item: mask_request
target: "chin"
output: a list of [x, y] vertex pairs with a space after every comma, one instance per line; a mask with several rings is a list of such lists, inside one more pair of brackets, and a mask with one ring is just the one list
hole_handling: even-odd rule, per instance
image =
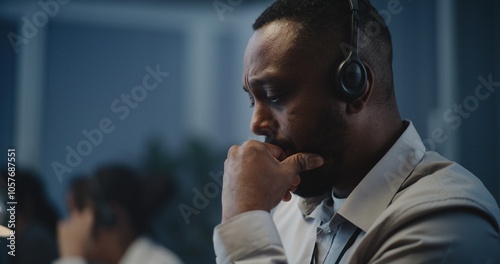
[[319, 168], [308, 171], [300, 173], [301, 181], [299, 185], [294, 193], [304, 198], [308, 198], [322, 195], [328, 192], [332, 191], [333, 182], [331, 177], [331, 173], [325, 173], [328, 171], [324, 166]]

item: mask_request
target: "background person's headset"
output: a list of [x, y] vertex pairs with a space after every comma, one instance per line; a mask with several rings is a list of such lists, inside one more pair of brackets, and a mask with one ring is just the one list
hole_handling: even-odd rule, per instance
[[78, 210], [82, 210], [84, 207], [88, 206], [88, 202], [92, 203], [94, 214], [94, 222], [96, 226], [111, 227], [116, 224], [116, 217], [109, 203], [106, 199], [98, 179], [92, 175], [90, 176], [79, 176], [78, 179], [73, 182], [73, 195], [76, 206]]
[[99, 179], [93, 177], [89, 177], [89, 184], [91, 192], [95, 215], [95, 222], [99, 225], [107, 227], [113, 227], [117, 222], [115, 214], [110, 204], [106, 199], [100, 184]]
[[337, 84], [340, 95], [343, 98], [347, 101], [353, 101], [361, 96], [365, 92], [367, 81], [367, 73], [364, 65], [359, 56], [358, 51], [359, 27], [360, 25], [358, 0], [349, 0], [352, 15], [351, 34], [350, 43], [348, 43], [348, 54], [346, 59], [340, 63], [337, 72]]

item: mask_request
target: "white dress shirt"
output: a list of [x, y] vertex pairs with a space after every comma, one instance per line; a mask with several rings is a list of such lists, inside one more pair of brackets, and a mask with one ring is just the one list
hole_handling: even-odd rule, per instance
[[500, 263], [500, 246], [499, 233], [500, 211], [494, 198], [476, 177], [458, 164], [450, 161], [433, 152], [427, 152], [418, 134], [410, 122], [406, 122], [407, 128], [394, 145], [370, 171], [347, 198], [337, 212], [329, 219], [327, 204], [331, 196], [304, 199], [294, 195], [291, 201], [280, 203], [271, 214], [263, 211], [254, 211], [243, 213], [216, 227], [214, 231], [214, 245], [217, 263], [295, 263], [310, 264], [313, 254], [319, 263], [449, 263]]

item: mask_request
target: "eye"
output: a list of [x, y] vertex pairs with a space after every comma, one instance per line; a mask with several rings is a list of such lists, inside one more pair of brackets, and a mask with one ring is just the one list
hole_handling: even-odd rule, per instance
[[278, 90], [267, 90], [266, 93], [266, 97], [268, 101], [272, 104], [278, 104], [284, 99], [286, 94], [282, 91]]
[[253, 108], [255, 104], [255, 100], [253, 96], [244, 85], [243, 88], [243, 89], [245, 93], [249, 96], [250, 104], [250, 108]]
[[255, 100], [251, 94], [249, 92], [248, 94], [250, 102], [250, 108], [253, 108], [255, 104]]
[[270, 102], [274, 104], [275, 104], [279, 102], [280, 98], [279, 96], [268, 96], [267, 98], [269, 102]]

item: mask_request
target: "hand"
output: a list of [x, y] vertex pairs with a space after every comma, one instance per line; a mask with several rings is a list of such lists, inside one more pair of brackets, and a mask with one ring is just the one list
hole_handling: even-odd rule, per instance
[[58, 237], [59, 251], [61, 258], [68, 257], [84, 257], [86, 245], [89, 243], [94, 219], [93, 212], [91, 207], [85, 207], [80, 211], [76, 209], [71, 210], [70, 217], [58, 223]]
[[229, 149], [227, 158], [224, 165], [223, 187], [222, 194], [222, 222], [223, 222], [241, 213], [254, 210], [263, 210], [269, 212], [282, 200], [287, 201], [291, 199], [291, 192], [295, 191], [300, 182], [300, 172], [316, 168], [323, 165], [323, 158], [314, 154], [299, 153], [292, 155], [280, 162], [279, 159], [285, 158], [285, 153], [278, 146], [251, 140], [246, 142], [241, 146], [233, 146]]

